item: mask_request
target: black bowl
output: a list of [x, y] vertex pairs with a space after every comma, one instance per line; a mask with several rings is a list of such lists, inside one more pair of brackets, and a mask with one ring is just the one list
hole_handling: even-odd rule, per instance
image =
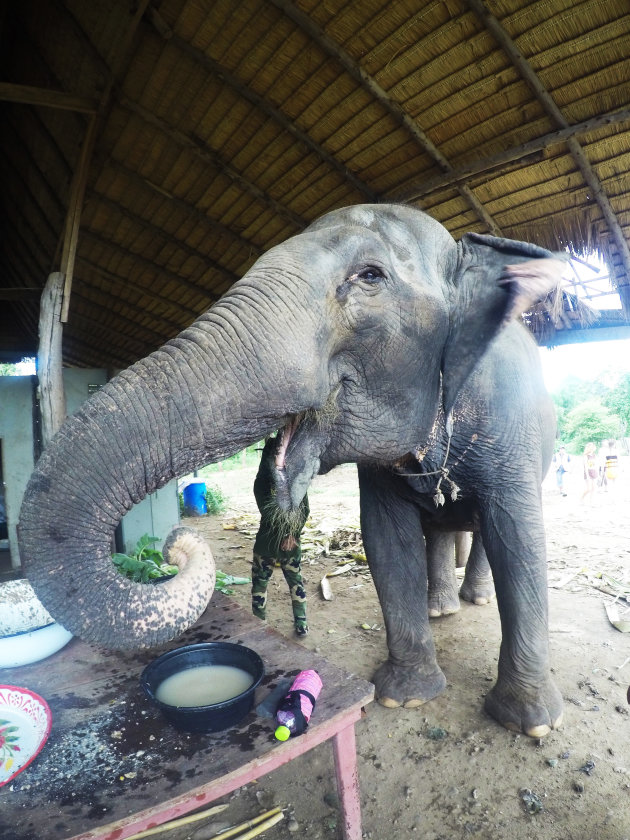
[[[161, 711], [167, 720], [178, 729], [191, 732], [214, 732], [223, 730], [235, 725], [250, 711], [254, 703], [255, 690], [264, 676], [264, 665], [259, 655], [251, 649], [241, 645], [224, 642], [210, 642], [185, 646], [165, 653], [146, 666], [141, 675], [141, 685], [147, 695]], [[159, 685], [168, 677], [178, 672], [203, 665], [230, 665], [243, 669], [253, 677], [253, 683], [246, 691], [225, 701], [210, 705], [190, 707], [179, 707], [166, 704], [157, 699], [155, 695]]]

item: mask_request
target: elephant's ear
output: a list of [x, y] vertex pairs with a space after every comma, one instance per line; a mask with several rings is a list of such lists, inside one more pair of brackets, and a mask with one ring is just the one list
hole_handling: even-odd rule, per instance
[[442, 358], [442, 375], [444, 411], [448, 417], [459, 391], [492, 340], [504, 325], [524, 312], [534, 303], [542, 298], [560, 282], [566, 259], [562, 254], [554, 254], [536, 245], [479, 234], [471, 233], [464, 235], [458, 244], [459, 260], [453, 281], [455, 286], [451, 311], [449, 334]]

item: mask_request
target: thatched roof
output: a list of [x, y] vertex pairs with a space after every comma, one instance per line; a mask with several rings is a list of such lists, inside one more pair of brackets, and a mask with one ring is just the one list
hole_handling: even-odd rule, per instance
[[458, 237], [469, 229], [529, 240], [551, 248], [601, 252], [630, 315], [630, 9], [626, 0], [278, 0], [21, 0], [6, 11], [0, 48], [2, 117], [2, 209], [6, 231], [0, 246], [0, 350], [19, 355], [36, 349], [39, 293], [51, 271], [66, 273], [64, 357], [67, 364], [121, 367], [148, 353], [189, 323], [223, 293], [261, 253], [334, 207], [361, 202], [404, 201], [423, 208]]

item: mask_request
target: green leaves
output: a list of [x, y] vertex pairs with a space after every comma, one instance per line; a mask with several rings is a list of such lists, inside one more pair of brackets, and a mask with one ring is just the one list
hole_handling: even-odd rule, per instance
[[219, 591], [225, 594], [230, 595], [234, 594], [234, 590], [229, 587], [232, 585], [250, 584], [251, 582], [250, 578], [240, 577], [227, 574], [217, 569], [216, 572], [216, 581], [215, 588]]
[[161, 551], [154, 547], [154, 543], [158, 542], [159, 538], [145, 534], [138, 541], [132, 554], [116, 553], [112, 555], [112, 560], [119, 572], [135, 582], [146, 583], [152, 580], [177, 574], [178, 568], [165, 562]]

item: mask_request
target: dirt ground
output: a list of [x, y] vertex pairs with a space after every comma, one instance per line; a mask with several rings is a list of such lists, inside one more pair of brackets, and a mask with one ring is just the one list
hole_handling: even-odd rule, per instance
[[[554, 675], [566, 702], [563, 728], [538, 741], [506, 731], [485, 714], [481, 705], [496, 673], [500, 636], [497, 605], [477, 606], [462, 602], [459, 613], [433, 622], [439, 662], [449, 682], [444, 695], [416, 710], [388, 710], [373, 702], [356, 730], [364, 838], [442, 840], [457, 838], [565, 840], [628, 840], [630, 836], [630, 716], [625, 694], [630, 680], [630, 633], [623, 633], [611, 625], [604, 605], [616, 599], [597, 588], [607, 583], [607, 576], [630, 587], [630, 462], [612, 489], [598, 491], [591, 504], [581, 504], [582, 480], [578, 470], [568, 475], [566, 497], [557, 492], [552, 475], [544, 486], [548, 546], [551, 656]], [[328, 657], [336, 664], [368, 680], [387, 653], [380, 606], [366, 567], [334, 550], [334, 532], [358, 530], [358, 491], [355, 467], [345, 466], [317, 479], [309, 493], [311, 516], [305, 532], [303, 569], [307, 587], [310, 634], [299, 643]], [[295, 834], [314, 840], [338, 837], [336, 796], [331, 748], [325, 744], [295, 762], [234, 793], [222, 818], [166, 835], [174, 840], [204, 840], [228, 824], [238, 822], [277, 805], [287, 808], [287, 818], [266, 833], [269, 838], [287, 838]], [[251, 489], [256, 469], [216, 473], [206, 483], [222, 488], [230, 506], [224, 514], [184, 520], [207, 535], [219, 569], [248, 576], [258, 517]], [[281, 633], [293, 637], [289, 593], [278, 568], [270, 585], [268, 622]], [[319, 581], [328, 572], [350, 563], [350, 570], [329, 579], [335, 599], [323, 600]], [[249, 609], [249, 586], [237, 586], [234, 597]], [[621, 599], [621, 612], [630, 607]]]

